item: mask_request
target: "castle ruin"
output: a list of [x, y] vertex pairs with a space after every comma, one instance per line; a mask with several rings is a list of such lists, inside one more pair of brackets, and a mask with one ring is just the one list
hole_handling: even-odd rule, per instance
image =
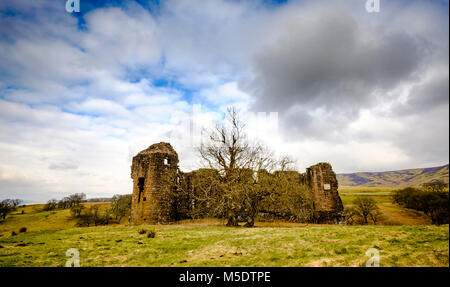
[[334, 223], [339, 224], [345, 222], [344, 208], [338, 192], [338, 183], [336, 176], [329, 163], [319, 163], [308, 168], [307, 169], [305, 175], [305, 184], [309, 185], [312, 189], [314, 198], [313, 203], [314, 203], [315, 221], [318, 223]]
[[137, 154], [132, 160], [131, 177], [133, 180], [133, 187], [131, 217], [130, 219], [132, 224], [142, 224], [148, 222], [154, 222], [165, 223], [170, 222], [172, 217], [171, 199], [167, 197], [170, 195], [169, 189], [172, 188], [166, 184], [166, 177], [169, 171], [177, 171], [178, 167], [178, 156], [176, 152], [170, 144], [161, 142], [153, 145]]
[[[178, 171], [178, 155], [171, 145], [168, 143], [161, 142], [153, 145], [137, 154], [132, 161], [131, 172], [131, 176], [133, 183], [132, 206], [131, 210], [130, 223], [135, 225], [147, 223], [167, 223], [181, 218], [185, 218], [188, 210], [191, 203], [189, 197], [183, 200], [187, 202], [178, 202], [174, 203], [171, 192], [174, 187], [168, 184], [167, 178], [172, 174], [177, 174], [179, 180], [185, 179], [188, 183], [196, 172], [184, 173]], [[312, 191], [313, 197], [314, 223], [325, 223], [340, 224], [345, 223], [344, 208], [338, 192], [338, 183], [334, 172], [330, 164], [326, 163], [319, 163], [308, 168], [305, 173], [301, 174], [297, 173], [299, 179], [298, 183], [307, 186]], [[208, 170], [201, 170], [198, 171], [207, 172]]]

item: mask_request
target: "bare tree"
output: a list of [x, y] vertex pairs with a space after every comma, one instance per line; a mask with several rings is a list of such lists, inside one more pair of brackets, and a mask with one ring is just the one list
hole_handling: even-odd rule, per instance
[[17, 206], [19, 206], [23, 201], [19, 199], [6, 199], [0, 202], [0, 219], [5, 220], [7, 215], [11, 212], [15, 210], [16, 210]]
[[225, 124], [217, 124], [214, 129], [206, 131], [207, 135], [205, 141], [203, 141], [198, 149], [200, 155], [207, 167], [225, 172], [225, 175], [229, 175], [240, 169], [247, 169], [256, 170], [268, 168], [274, 163], [271, 152], [261, 144], [257, 143], [251, 143], [247, 137], [245, 130], [245, 125], [240, 119], [236, 109], [233, 107], [227, 109], [226, 120]]
[[360, 217], [362, 223], [367, 225], [368, 224], [368, 220], [369, 218], [373, 221], [374, 225], [380, 219], [381, 215], [381, 214], [377, 205], [374, 199], [371, 198], [366, 196], [358, 196], [354, 201], [354, 207], [353, 212], [357, 213], [355, 214]]
[[221, 192], [214, 197], [209, 198], [214, 208], [215, 212], [223, 215], [227, 220], [227, 226], [238, 226], [238, 218], [247, 217], [247, 226], [253, 226], [259, 203], [268, 191], [256, 184], [258, 171], [265, 170], [272, 170], [276, 164], [272, 152], [263, 145], [259, 143], [250, 141], [245, 132], [245, 124], [240, 120], [238, 112], [235, 108], [228, 108], [224, 124], [216, 124], [215, 128], [206, 131], [206, 137], [198, 149], [200, 155], [206, 168], [217, 170], [220, 176], [214, 178], [212, 182], [215, 186], [219, 186]]
[[44, 211], [48, 211], [56, 209], [57, 205], [58, 205], [58, 201], [56, 199], [52, 199], [48, 201], [47, 202], [44, 206], [43, 209]]

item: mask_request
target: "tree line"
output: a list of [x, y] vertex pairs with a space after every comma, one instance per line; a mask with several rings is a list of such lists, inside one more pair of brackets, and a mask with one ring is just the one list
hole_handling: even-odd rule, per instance
[[5, 220], [8, 214], [17, 209], [17, 207], [24, 201], [20, 199], [5, 199], [0, 202], [0, 220], [3, 221]]
[[394, 193], [393, 202], [405, 207], [419, 211], [421, 211], [431, 218], [432, 223], [437, 225], [449, 223], [449, 197], [448, 184], [441, 181], [435, 181], [423, 184], [421, 188], [407, 187], [399, 190]]
[[72, 217], [77, 220], [77, 226], [90, 226], [107, 225], [113, 223], [120, 223], [120, 221], [130, 213], [131, 207], [131, 195], [114, 195], [107, 206], [93, 203], [88, 205], [83, 203], [87, 202], [85, 193], [76, 193], [63, 198], [59, 201], [55, 199], [50, 200], [44, 205], [43, 210], [48, 211], [58, 209], [70, 209]]

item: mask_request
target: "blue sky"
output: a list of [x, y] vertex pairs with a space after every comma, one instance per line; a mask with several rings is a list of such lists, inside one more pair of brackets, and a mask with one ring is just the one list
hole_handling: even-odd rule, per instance
[[42, 201], [84, 191], [89, 197], [131, 193], [130, 165], [132, 156], [155, 142], [170, 141], [179, 154], [182, 169], [188, 170], [200, 167], [194, 149], [199, 140], [198, 131], [221, 120], [228, 105], [238, 107], [247, 123], [250, 137], [264, 142], [279, 155], [286, 154], [296, 159], [299, 171], [320, 161], [329, 161], [336, 172], [377, 171], [440, 165], [448, 163], [448, 19], [448, 1], [381, 1], [380, 13], [367, 13], [364, 1], [264, 1], [186, 0], [148, 1], [81, 1], [81, 13], [66, 13], [64, 0], [0, 1], [0, 198], [18, 197], [32, 201]]

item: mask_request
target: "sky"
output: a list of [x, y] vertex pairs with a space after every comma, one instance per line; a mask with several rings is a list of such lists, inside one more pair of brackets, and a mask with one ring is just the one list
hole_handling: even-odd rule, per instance
[[365, 171], [381, 171], [444, 165], [449, 161], [449, 1], [381, 0], [379, 12], [367, 12], [365, 0], [286, 1], [250, 0], [80, 1], [80, 12], [66, 12], [66, 0], [2, 0], [0, 4], [0, 198], [19, 198], [29, 202], [43, 202], [52, 198], [58, 199], [76, 192], [84, 192], [90, 198], [132, 193], [130, 170], [132, 157], [152, 144], [163, 141], [172, 143], [179, 156], [181, 169], [187, 171], [201, 167], [195, 149], [200, 142], [203, 129], [223, 120], [226, 109], [231, 106], [238, 108], [247, 126], [250, 139], [261, 142], [274, 150], [276, 155], [287, 155], [295, 159], [299, 172], [318, 162], [329, 162], [337, 173]]

